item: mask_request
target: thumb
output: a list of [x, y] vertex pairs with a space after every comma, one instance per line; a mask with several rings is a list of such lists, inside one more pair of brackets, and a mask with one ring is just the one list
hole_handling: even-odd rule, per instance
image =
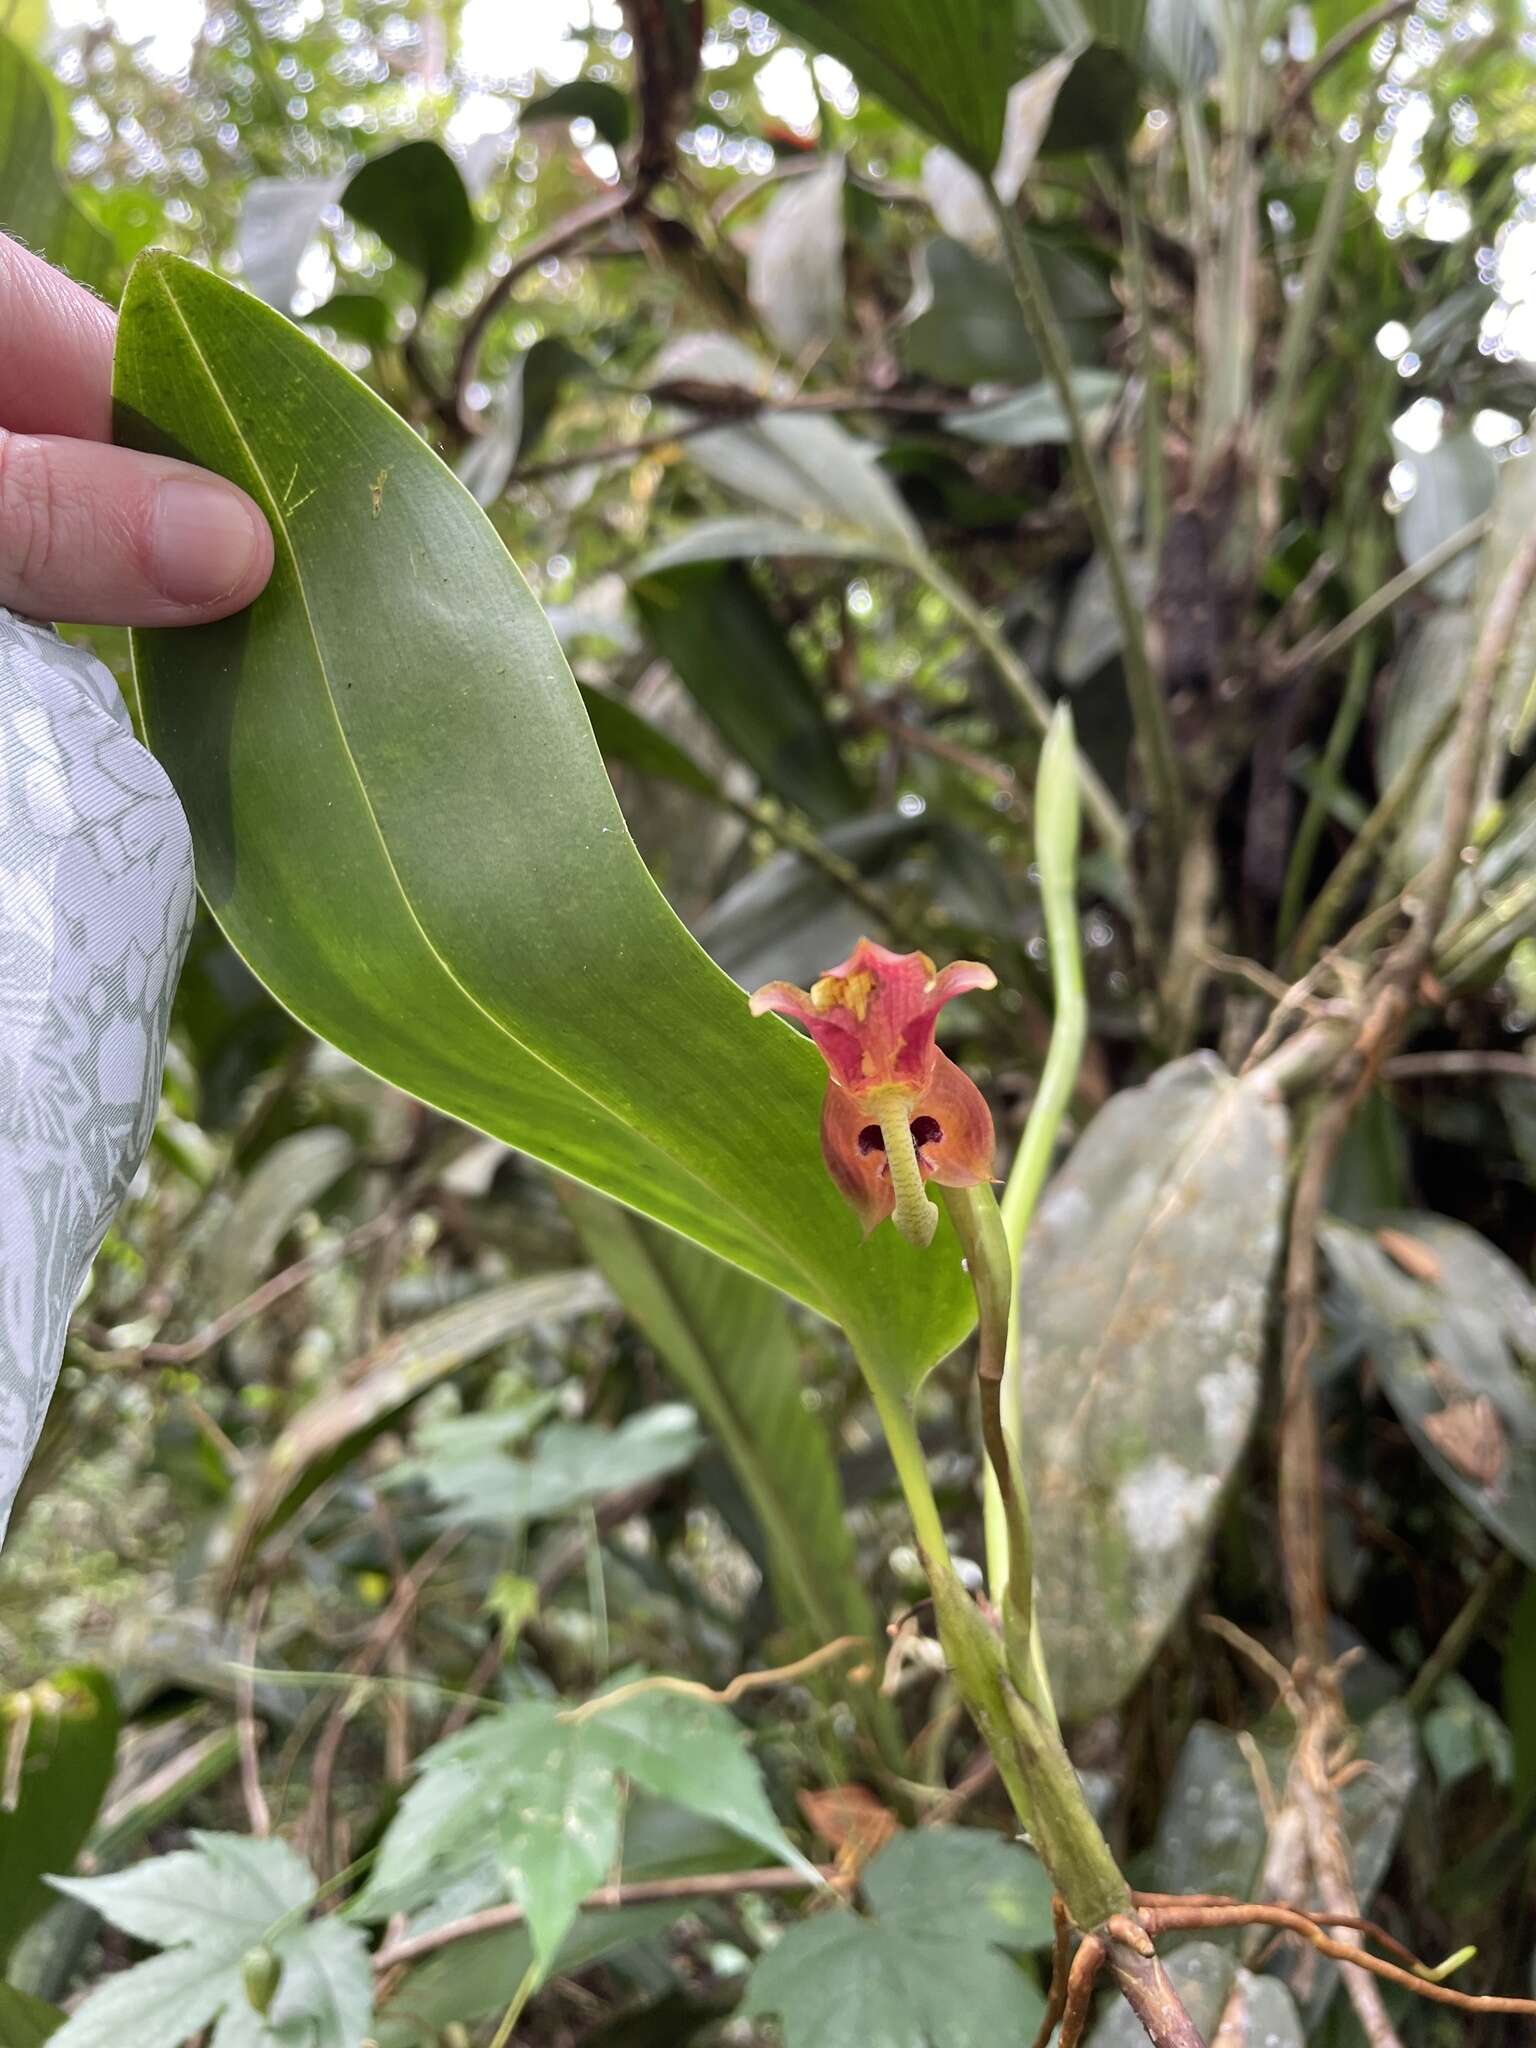
[[88, 441], [0, 432], [0, 604], [32, 617], [73, 622], [171, 626], [216, 620], [242, 608], [258, 594], [271, 572], [273, 541], [256, 504], [239, 488], [190, 465]]

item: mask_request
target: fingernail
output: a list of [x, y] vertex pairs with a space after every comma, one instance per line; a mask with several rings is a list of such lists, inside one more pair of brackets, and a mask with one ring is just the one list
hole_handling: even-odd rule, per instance
[[233, 488], [195, 476], [174, 476], [157, 485], [150, 527], [149, 554], [151, 574], [160, 591], [174, 603], [192, 606], [210, 604], [230, 594], [253, 574], [265, 540], [254, 507]]

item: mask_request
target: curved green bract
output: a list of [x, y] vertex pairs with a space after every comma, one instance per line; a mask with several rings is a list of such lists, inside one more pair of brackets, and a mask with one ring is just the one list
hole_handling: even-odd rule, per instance
[[124, 297], [116, 364], [120, 440], [198, 461], [238, 482], [264, 506], [274, 531], [277, 563], [267, 592], [243, 615], [202, 629], [134, 634], [135, 669], [149, 741], [172, 775], [192, 825], [202, 890], [229, 939], [271, 991], [311, 1029], [396, 1085], [618, 1197], [843, 1323], [869, 1370], [889, 1383], [914, 1381], [966, 1333], [972, 1307], [951, 1234], [920, 1255], [883, 1230], [866, 1245], [824, 1171], [817, 1137], [823, 1070], [815, 1052], [785, 1026], [749, 1018], [743, 993], [711, 963], [664, 902], [630, 840], [556, 638], [484, 514], [405, 422], [278, 313], [186, 261], [154, 251], [135, 265]]

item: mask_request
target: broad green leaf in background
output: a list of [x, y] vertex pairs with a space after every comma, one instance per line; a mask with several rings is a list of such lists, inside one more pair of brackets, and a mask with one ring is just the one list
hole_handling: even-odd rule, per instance
[[371, 158], [352, 176], [341, 195], [341, 204], [353, 219], [372, 230], [396, 254], [421, 274], [427, 295], [433, 293], [457, 279], [474, 254], [479, 230], [471, 201], [457, 166], [437, 142], [419, 138]]
[[388, 1828], [363, 1893], [350, 1910], [360, 1919], [374, 1920], [420, 1909], [466, 1878], [480, 1886], [475, 1895], [511, 1897], [526, 1907], [540, 1968], [547, 1971], [574, 1921], [581, 1898], [605, 1881], [620, 1845], [624, 1781], [706, 1816], [780, 1860], [813, 1873], [780, 1830], [736, 1722], [723, 1708], [658, 1689], [575, 1715], [554, 1702], [526, 1701], [492, 1713], [418, 1758], [418, 1775]]
[[687, 790], [712, 802], [723, 803], [727, 800], [717, 783], [684, 749], [657, 725], [634, 710], [625, 700], [596, 686], [580, 685], [580, 694], [596, 741], [605, 761], [616, 763]]
[[1208, 86], [1218, 71], [1221, 52], [1222, 21], [1220, 0], [1147, 0], [1144, 34], [1146, 50], [1156, 68], [1181, 94], [1198, 95]]
[[1002, 146], [1008, 89], [1023, 69], [1014, 8], [991, 0], [948, 0], [940, 7], [927, 0], [776, 0], [771, 13], [791, 32], [846, 64], [860, 85], [955, 152], [980, 173], [989, 174]]
[[768, 789], [822, 825], [846, 817], [859, 807], [859, 797], [845, 767], [819, 695], [786, 636], [745, 569], [733, 562], [679, 568], [638, 578], [631, 591], [648, 636], [721, 735]]
[[218, 1315], [251, 1292], [266, 1273], [284, 1237], [303, 1214], [351, 1166], [357, 1150], [348, 1132], [337, 1127], [315, 1126], [280, 1139], [261, 1158], [244, 1179], [211, 1249], [204, 1280], [206, 1294], [203, 1306], [210, 1316]]
[[[683, 444], [687, 458], [724, 487], [779, 515], [805, 535], [800, 547], [754, 550], [813, 554], [826, 551], [887, 559], [911, 565], [925, 557], [921, 532], [878, 462], [879, 449], [824, 416], [767, 413], [692, 436]], [[715, 385], [765, 398], [787, 395], [787, 389], [756, 354], [727, 335], [693, 333], [668, 344], [651, 365], [651, 384]], [[658, 559], [652, 556], [634, 574], [653, 574]], [[738, 547], [712, 549], [716, 554], [745, 552]]]
[[[1468, 432], [1447, 435], [1427, 452], [1415, 451], [1394, 437], [1394, 448], [1413, 473], [1413, 491], [1395, 518], [1397, 544], [1405, 565], [1411, 566], [1489, 508], [1494, 502], [1499, 470], [1492, 453]], [[1426, 588], [1443, 602], [1470, 597], [1477, 578], [1476, 552], [1469, 550], [1432, 576]]]
[[[1210, 1940], [1194, 1940], [1172, 1949], [1161, 1943], [1170, 1979], [1201, 2039], [1221, 2042], [1221, 2048], [1303, 2048], [1307, 2037], [1290, 1991], [1277, 1979], [1244, 1969], [1230, 1950]], [[1147, 2037], [1131, 2008], [1118, 1998], [1107, 2004], [1087, 2038], [1088, 2048], [1140, 2048]]]
[[[1069, 443], [1070, 432], [1058, 393], [1050, 383], [1040, 382], [990, 406], [948, 415], [944, 422], [947, 431], [984, 443], [1016, 447]], [[1071, 373], [1074, 395], [1092, 430], [1096, 414], [1101, 414], [1118, 400], [1124, 381], [1116, 372], [1084, 367]]]
[[1165, 1892], [1218, 1894], [1238, 1898], [1252, 1898], [1263, 1866], [1269, 1830], [1249, 1754], [1232, 1730], [1210, 1722], [1197, 1722], [1188, 1733], [1159, 1807], [1156, 1837], [1149, 1858], [1147, 1888]]
[[274, 525], [277, 564], [266, 593], [239, 618], [188, 632], [135, 635], [135, 670], [150, 743], [168, 767], [192, 823], [202, 889], [227, 935], [267, 986], [315, 1031], [395, 1084], [650, 1213], [845, 1324], [872, 1373], [908, 1383], [959, 1341], [972, 1315], [953, 1234], [924, 1254], [881, 1232], [866, 1247], [819, 1159], [821, 1060], [787, 1028], [750, 1019], [741, 992], [711, 965], [656, 891], [630, 841], [558, 644], [488, 522], [407, 425], [317, 346], [256, 300], [191, 265], [157, 252], [132, 273], [119, 332], [117, 383], [122, 438], [203, 462], [250, 489]]
[[[908, 372], [961, 388], [982, 382], [1029, 386], [1042, 377], [1041, 359], [1028, 333], [1006, 270], [948, 236], [939, 236], [920, 246], [914, 260], [914, 289], [895, 339]], [[1075, 363], [1089, 367], [1100, 361], [1115, 302], [1099, 276], [1077, 255], [1037, 239], [1036, 252]]]
[[1028, 2038], [1044, 2010], [1036, 1979], [1016, 1958], [1019, 1952], [1040, 1946], [1051, 1939], [1050, 1884], [1033, 1855], [1016, 1844], [980, 1831], [934, 1828], [900, 1834], [867, 1865], [860, 1883], [869, 1914], [824, 1910], [792, 1926], [756, 1963], [741, 2010], [744, 2017], [776, 2015], [787, 2048], [974, 2048]]
[[[356, 2048], [367, 2030], [372, 2003], [372, 1979], [362, 1935], [334, 1916], [307, 1922], [302, 1916], [315, 1897], [315, 1879], [301, 1857], [279, 1840], [192, 1831], [192, 1847], [102, 1878], [56, 1880], [59, 1890], [91, 1906], [133, 1938], [160, 1946], [165, 1953], [103, 1980], [52, 2039], [61, 2048], [123, 2048], [130, 2042], [177, 2048], [219, 2017], [219, 2048], [278, 2048], [278, 2043], [303, 2043], [305, 2048]], [[265, 2023], [249, 2004], [240, 1967], [248, 1950], [268, 1944], [282, 1966], [279, 1982]]]
[[590, 121], [595, 132], [615, 150], [622, 149], [629, 138], [632, 122], [630, 100], [618, 87], [586, 77], [565, 82], [547, 93], [527, 102], [519, 109], [518, 124], [520, 130], [548, 122], [569, 123], [582, 119]]
[[335, 1388], [311, 1401], [287, 1424], [242, 1493], [239, 1522], [231, 1538], [226, 1580], [234, 1582], [255, 1550], [279, 1530], [325, 1480], [349, 1464], [374, 1437], [398, 1420], [405, 1409], [444, 1377], [518, 1333], [540, 1324], [559, 1323], [607, 1306], [611, 1297], [600, 1277], [582, 1269], [509, 1282], [427, 1316], [391, 1333], [370, 1356], [358, 1362]]
[[412, 1456], [389, 1469], [389, 1485], [422, 1482], [439, 1499], [443, 1519], [518, 1530], [529, 1522], [553, 1517], [681, 1470], [697, 1455], [701, 1440], [693, 1410], [675, 1402], [644, 1409], [610, 1430], [591, 1424], [550, 1422], [527, 1448], [527, 1416], [488, 1412], [431, 1422], [418, 1429]]
[[718, 1444], [762, 1527], [774, 1594], [782, 1614], [818, 1645], [843, 1634], [876, 1635], [875, 1614], [858, 1578], [836, 1465], [826, 1431], [801, 1400], [798, 1351], [784, 1306], [768, 1288], [708, 1254], [573, 1183], [566, 1197], [589, 1251]]
[[[321, 305], [303, 316], [305, 324], [330, 329], [340, 340], [358, 343], [377, 353], [390, 345], [396, 338], [397, 321], [394, 307], [385, 299], [369, 292], [336, 292]], [[267, 300], [283, 310], [286, 302]]]
[[456, 465], [456, 473], [481, 506], [493, 505], [506, 489], [521, 455], [534, 445], [558, 400], [562, 386], [569, 377], [590, 370], [583, 358], [557, 337], [542, 337], [514, 358], [487, 413], [481, 432], [469, 440]]
[[1164, 1068], [1145, 1085], [1116, 1095], [1092, 1122], [1041, 1200], [1020, 1265], [1019, 1441], [1034, 1517], [1041, 1625], [1056, 1699], [1065, 1720], [1085, 1718], [1116, 1706], [1145, 1669], [1193, 1586], [1258, 1404], [1262, 1349], [1284, 1206], [1287, 1120], [1282, 1103], [1260, 1086], [1231, 1079], [1212, 1054], [1200, 1052]]
[[1372, 1232], [1339, 1222], [1326, 1225], [1321, 1238], [1337, 1292], [1332, 1314], [1363, 1345], [1388, 1399], [1428, 1465], [1457, 1498], [1521, 1561], [1536, 1569], [1536, 1294], [1507, 1257], [1466, 1225], [1421, 1211], [1384, 1216], [1381, 1223], [1423, 1245], [1439, 1277], [1417, 1279], [1391, 1258]]
[[56, 137], [52, 88], [12, 39], [0, 32], [0, 228], [92, 288], [105, 291], [111, 282], [117, 261], [111, 239], [82, 210], [68, 190], [56, 162]]
[[325, 209], [338, 201], [346, 184], [345, 176], [312, 179], [256, 178], [245, 189], [236, 242], [243, 277], [251, 290], [266, 303], [286, 314], [292, 303], [303, 258], [318, 233]]
[[54, 2035], [64, 2022], [65, 2015], [54, 2007], [0, 1981], [0, 2040], [6, 2048], [39, 2048]]
[[768, 202], [752, 229], [748, 255], [748, 294], [764, 328], [776, 345], [792, 358], [827, 344], [842, 331], [846, 317], [843, 266], [844, 234], [844, 160], [834, 154], [811, 171], [785, 182]]
[[[844, 958], [863, 929], [865, 918], [823, 871], [798, 854], [784, 852], [764, 862], [721, 895], [696, 925], [696, 935], [712, 957], [746, 989], [775, 978], [808, 987], [829, 962]], [[888, 811], [828, 828], [823, 835], [824, 844], [867, 876], [885, 874], [924, 831], [924, 821]]]
[[0, 1965], [24, 1930], [51, 1902], [44, 1878], [69, 1871], [88, 1836], [112, 1776], [120, 1719], [113, 1687], [103, 1672], [82, 1666], [61, 1671], [23, 1691], [0, 1695], [0, 1758], [4, 1764], [8, 1794], [0, 1804]]
[[[1469, 602], [1436, 606], [1414, 625], [1396, 664], [1391, 695], [1376, 738], [1375, 763], [1378, 788], [1385, 789], [1414, 756], [1450, 706], [1460, 700], [1475, 636], [1473, 613]], [[1442, 747], [1407, 803], [1392, 844], [1392, 866], [1399, 881], [1417, 874], [1438, 849], [1443, 834], [1449, 749]]]

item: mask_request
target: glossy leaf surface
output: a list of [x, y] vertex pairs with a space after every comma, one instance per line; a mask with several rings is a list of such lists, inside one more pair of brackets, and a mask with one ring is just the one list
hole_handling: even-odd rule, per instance
[[155, 254], [134, 269], [120, 333], [116, 385], [124, 438], [201, 461], [242, 483], [268, 511], [278, 544], [273, 582], [247, 614], [193, 632], [135, 635], [136, 670], [149, 740], [168, 767], [192, 821], [202, 890], [226, 932], [267, 986], [313, 1029], [398, 1085], [648, 1212], [845, 1323], [871, 1370], [910, 1379], [959, 1341], [971, 1310], [952, 1235], [922, 1256], [889, 1233], [863, 1250], [818, 1153], [819, 1059], [786, 1028], [750, 1021], [742, 994], [708, 962], [656, 891], [627, 834], [559, 645], [497, 538], [466, 493], [403, 422], [305, 336], [248, 296], [180, 260]]

